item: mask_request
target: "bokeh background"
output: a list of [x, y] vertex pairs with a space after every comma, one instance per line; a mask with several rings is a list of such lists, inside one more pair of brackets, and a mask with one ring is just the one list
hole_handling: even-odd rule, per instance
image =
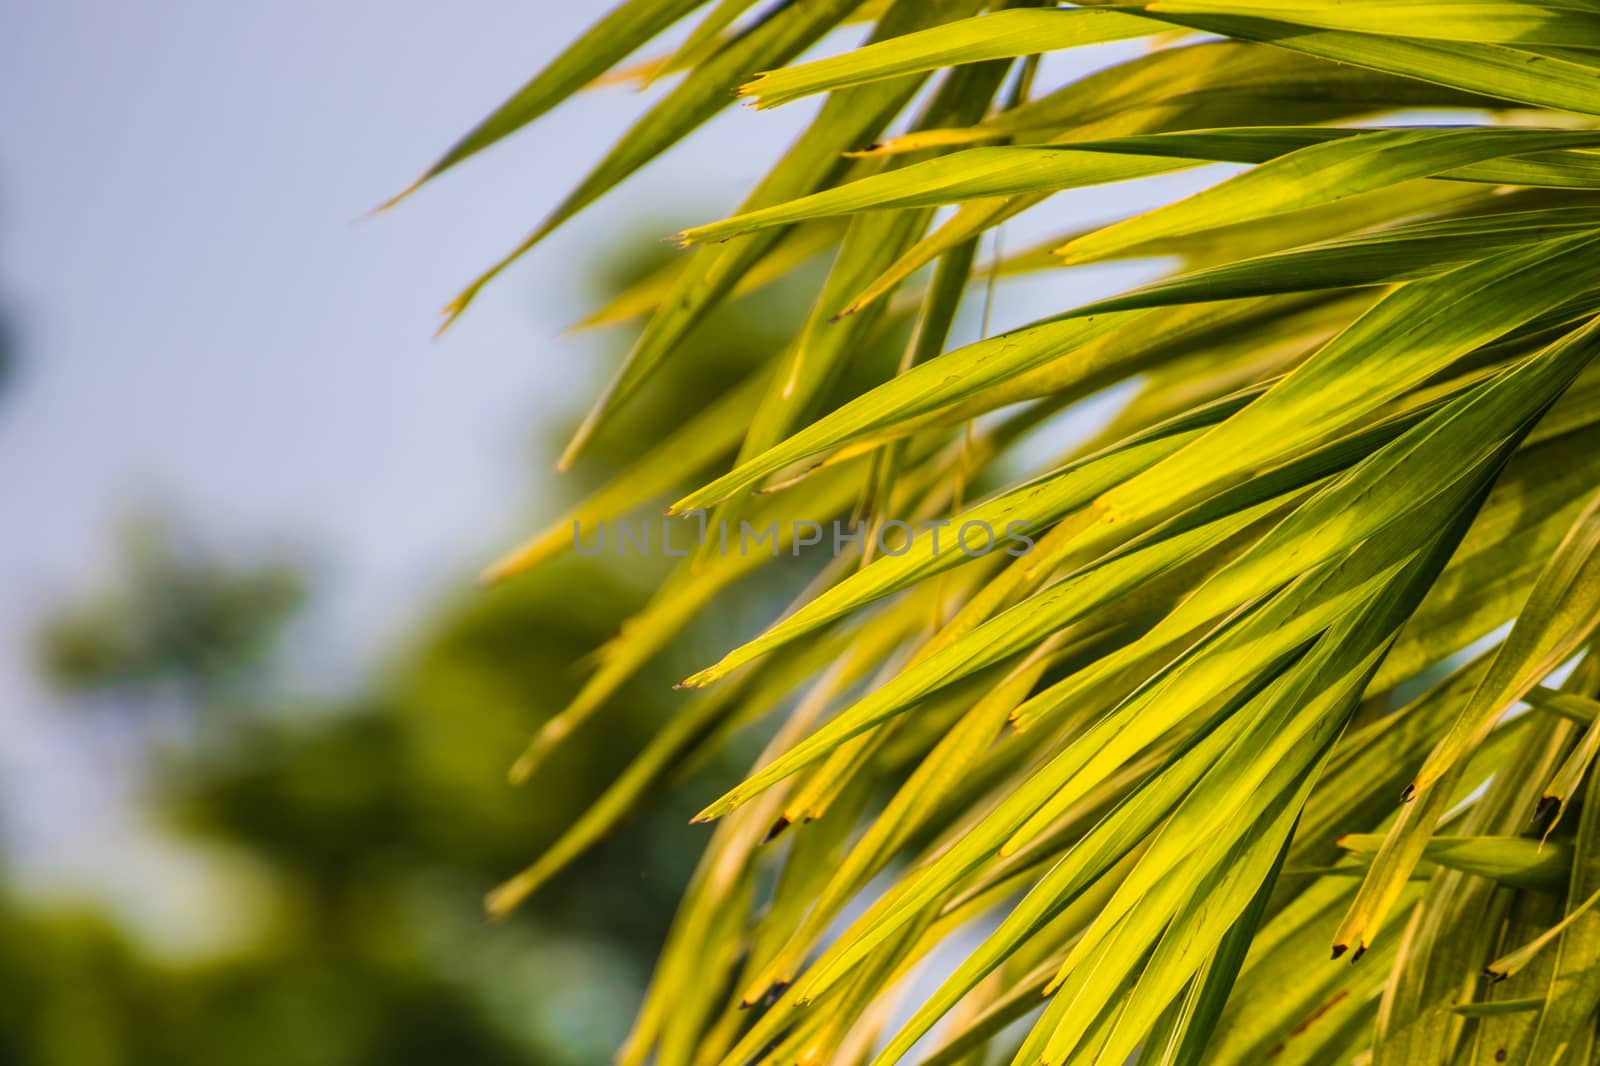
[[[806, 305], [805, 276], [726, 310], [573, 474], [557, 479], [550, 461], [628, 342], [628, 330], [566, 335], [569, 325], [672, 253], [660, 237], [730, 209], [812, 112], [806, 104], [760, 114], [736, 107], [525, 258], [436, 342], [437, 307], [527, 230], [642, 109], [628, 89], [594, 90], [387, 214], [367, 214], [599, 14], [596, 5], [545, 0], [279, 0], [271, 4], [22, 0], [0, 11], [0, 1063], [95, 1066], [599, 1063], [621, 1038], [702, 837], [685, 819], [748, 761], [760, 736], [743, 737], [501, 925], [482, 920], [483, 892], [525, 864], [586, 806], [676, 703], [669, 684], [775, 613], [783, 581], [734, 593], [632, 684], [523, 791], [505, 785], [505, 769], [531, 731], [577, 689], [583, 662], [647, 596], [661, 561], [573, 558], [489, 593], [474, 588], [473, 572], [641, 450], [778, 344]], [[1007, 289], [989, 315], [996, 329], [1126, 283], [1144, 265]], [[1067, 197], [1041, 235], [1129, 206]], [[1128, 54], [1112, 47], [1073, 61], [1097, 66]]]

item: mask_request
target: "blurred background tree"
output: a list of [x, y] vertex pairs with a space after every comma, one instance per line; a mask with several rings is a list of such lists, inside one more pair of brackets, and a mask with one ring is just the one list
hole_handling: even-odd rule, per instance
[[[241, 875], [215, 886], [233, 932], [228, 950], [173, 960], [94, 908], [43, 907], [7, 892], [0, 900], [0, 1062], [76, 1066], [392, 1066], [397, 1063], [571, 1064], [603, 1062], [620, 1041], [703, 839], [688, 823], [694, 801], [732, 783], [749, 747], [694, 772], [710, 777], [680, 800], [669, 796], [575, 864], [514, 918], [493, 927], [483, 920], [483, 894], [550, 844], [629, 761], [678, 699], [670, 684], [706, 659], [714, 640], [693, 629], [630, 682], [542, 774], [537, 796], [505, 785], [506, 767], [536, 727], [570, 701], [583, 677], [573, 666], [612, 636], [666, 571], [661, 556], [571, 557], [488, 591], [469, 590], [439, 605], [355, 696], [309, 704], [281, 683], [283, 643], [314, 587], [295, 559], [217, 550], [181, 522], [150, 517], [129, 524], [115, 579], [62, 608], [38, 635], [39, 666], [99, 728], [137, 735], [144, 803], [162, 828]], [[640, 399], [632, 434], [598, 440], [587, 465], [563, 485], [580, 494], [665, 435], [675, 412], [702, 405], [768, 358], [802, 320], [806, 278], [751, 294], [707, 322], [683, 358]], [[602, 268], [598, 291], [613, 296], [662, 265], [665, 249], [618, 255]], [[729, 594], [720, 615], [772, 611], [777, 589], [768, 578]], [[572, 426], [554, 423], [538, 450], [541, 465]]]

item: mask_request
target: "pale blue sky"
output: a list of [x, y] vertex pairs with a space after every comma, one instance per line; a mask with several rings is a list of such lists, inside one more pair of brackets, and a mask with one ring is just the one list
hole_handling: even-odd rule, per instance
[[89, 0], [35, 0], [9, 12], [0, 48], [0, 276], [23, 341], [24, 369], [0, 419], [0, 492], [20, 509], [0, 548], [10, 612], [71, 587], [80, 564], [102, 549], [105, 518], [153, 492], [225, 531], [296, 531], [328, 553], [331, 570], [393, 589], [486, 548], [485, 516], [511, 527], [531, 421], [557, 398], [590, 386], [586, 343], [556, 337], [584, 308], [577, 298], [584, 254], [624, 212], [636, 216], [671, 202], [690, 172], [699, 201], [732, 198], [802, 117], [735, 111], [714, 130], [714, 167], [671, 160], [630, 188], [630, 196], [580, 220], [484, 293], [472, 312], [438, 343], [430, 340], [441, 304], [531, 226], [638, 110], [629, 92], [592, 93], [385, 216], [361, 218], [581, 28], [591, 5], [487, 0], [451, 4], [290, 1], [257, 6], [181, 0], [141, 6]]

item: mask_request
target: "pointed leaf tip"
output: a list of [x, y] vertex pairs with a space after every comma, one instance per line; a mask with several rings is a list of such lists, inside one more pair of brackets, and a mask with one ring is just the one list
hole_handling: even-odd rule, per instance
[[433, 334], [433, 339], [437, 340], [451, 327], [464, 312], [475, 296], [479, 287], [479, 283], [474, 283], [460, 293], [442, 308], [440, 312], [444, 319]]
[[536, 733], [508, 772], [508, 779], [511, 784], [519, 786], [525, 784], [537, 770], [548, 753], [567, 736], [573, 723], [561, 717], [551, 719]]
[[487, 893], [484, 899], [485, 914], [490, 921], [497, 922], [505, 919], [524, 901], [531, 892], [533, 886], [520, 875], [503, 883]]
[[390, 210], [406, 199], [427, 181], [429, 175], [425, 175], [416, 179], [398, 192], [369, 210], [363, 217], [370, 218]]
[[537, 767], [538, 759], [530, 750], [520, 755], [507, 772], [507, 782], [513, 786], [521, 786], [526, 784]]
[[712, 666], [697, 672], [678, 682], [673, 686], [675, 690], [695, 689], [702, 688], [710, 684], [720, 676], [717, 672], [717, 666]]

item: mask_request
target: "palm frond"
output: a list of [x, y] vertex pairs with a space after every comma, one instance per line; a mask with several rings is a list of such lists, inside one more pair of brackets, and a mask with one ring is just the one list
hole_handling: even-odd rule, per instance
[[[776, 720], [757, 765], [699, 817], [716, 823], [620, 1062], [673, 1065], [977, 1063], [993, 1048], [1020, 1064], [1419, 1063], [1589, 1061], [1600, 1003], [1600, 803], [1588, 801], [1600, 698], [1600, 15], [1587, 0], [1169, 0], [1073, 6], [976, 0], [733, 2], [629, 0], [427, 169], [427, 182], [530, 123], [691, 15], [689, 35], [632, 73], [677, 79], [542, 225], [454, 301], [452, 316], [510, 262], [741, 96], [765, 109], [820, 95], [818, 114], [733, 213], [680, 234], [689, 251], [585, 323], [644, 322], [634, 347], [568, 450], [567, 464], [685, 352], [693, 327], [719, 306], [827, 258], [807, 320], [780, 357], [681, 420], [678, 432], [487, 573], [504, 580], [558, 557], [579, 534], [663, 500], [710, 533], [609, 646], [574, 704], [546, 724], [513, 773], [527, 780], [570, 732], [602, 718], [621, 685], [741, 582], [780, 582], [778, 556], [825, 557], [799, 601], [685, 681], [682, 709], [563, 840], [490, 898], [501, 913], [740, 732]], [[1014, 278], [1159, 256], [1176, 265], [1160, 279], [970, 343], [954, 343], [956, 316]], [[1218, 164], [1236, 172], [1193, 194], [983, 262], [979, 240], [1066, 192]], [[1122, 405], [1080, 443], [1041, 463], [1024, 443], [1114, 388]], [[1137, 39], [1145, 52], [1053, 87], [1038, 56]], [[771, 549], [726, 551], [715, 532], [772, 527]], [[889, 333], [907, 346], [897, 368], [864, 358]], [[840, 49], [836, 30], [865, 19], [866, 40]], [[965, 551], [969, 529], [991, 531], [986, 551]]]

